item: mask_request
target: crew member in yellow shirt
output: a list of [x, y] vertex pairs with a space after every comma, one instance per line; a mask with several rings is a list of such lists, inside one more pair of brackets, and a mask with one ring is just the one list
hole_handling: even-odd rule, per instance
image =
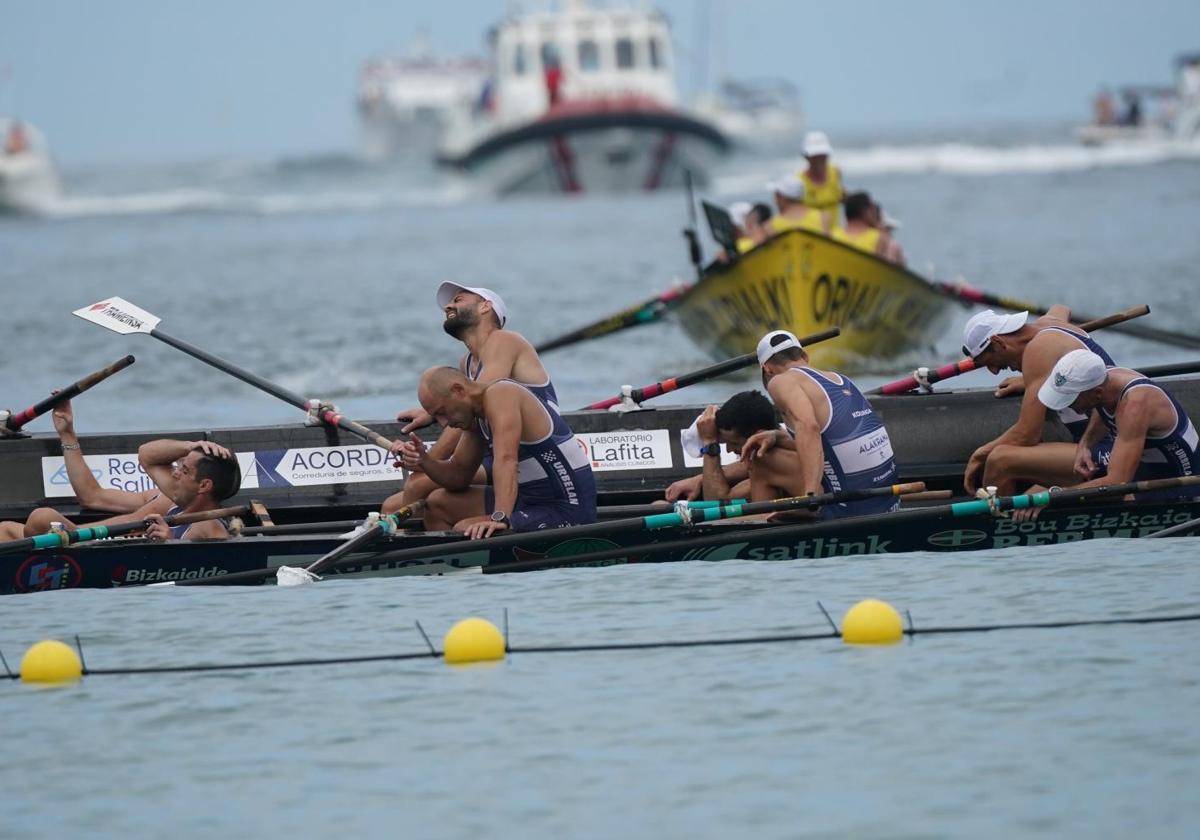
[[801, 180], [797, 176], [787, 175], [768, 185], [768, 189], [773, 193], [778, 212], [768, 223], [774, 235], [788, 230], [799, 229], [829, 235], [830, 223], [827, 215], [805, 204], [806, 190]]
[[898, 264], [904, 264], [898, 247], [887, 232], [876, 224], [878, 209], [867, 192], [856, 192], [846, 198], [844, 208], [847, 222], [844, 227], [834, 228], [831, 236], [837, 241]]
[[805, 137], [802, 150], [809, 166], [797, 174], [805, 187], [804, 204], [827, 214], [829, 227], [839, 226], [839, 205], [846, 199], [840, 169], [829, 161], [833, 149], [826, 134], [820, 131], [809, 131]]

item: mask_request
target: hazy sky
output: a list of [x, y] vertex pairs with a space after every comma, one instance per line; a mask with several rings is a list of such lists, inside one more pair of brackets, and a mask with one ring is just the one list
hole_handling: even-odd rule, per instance
[[[399, 51], [421, 29], [445, 53], [482, 52], [484, 31], [514, 4], [496, 0], [415, 2], [396, 0], [74, 0], [0, 0], [0, 113], [17, 114], [42, 126], [60, 163], [271, 156], [350, 148], [357, 140], [354, 101], [357, 70], [368, 56]], [[1081, 118], [1088, 116], [1088, 99], [1102, 82], [1169, 82], [1170, 61], [1177, 52], [1200, 49], [1199, 0], [1003, 0], [860, 0], [848, 3], [789, 0], [664, 0], [656, 4], [673, 20], [681, 86], [692, 88], [697, 56], [707, 56], [708, 74], [785, 77], [800, 85], [809, 122], [832, 130]], [[699, 44], [706, 19], [711, 33], [708, 45]]]

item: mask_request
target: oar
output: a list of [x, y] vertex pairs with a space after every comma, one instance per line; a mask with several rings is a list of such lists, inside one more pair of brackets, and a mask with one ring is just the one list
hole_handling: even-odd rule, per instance
[[[1097, 331], [1150, 313], [1150, 306], [1142, 305], [1098, 319], [1079, 324], [1079, 328], [1087, 332]], [[927, 371], [926, 382], [931, 384], [975, 370], [977, 365], [974, 359], [965, 358], [957, 362]], [[865, 392], [874, 395], [892, 395], [905, 393], [920, 388], [922, 384], [914, 373], [903, 378]]]
[[320, 574], [342, 558], [370, 544], [383, 537], [394, 534], [405, 520], [409, 519], [424, 506], [424, 501], [418, 501], [411, 505], [404, 506], [391, 514], [370, 520], [366, 530], [337, 547], [303, 569], [292, 567], [280, 566], [275, 571], [278, 582], [283, 585], [298, 585], [315, 582], [321, 579]]
[[[78, 543], [98, 540], [146, 529], [148, 520], [137, 520], [129, 522], [106, 525], [97, 525], [53, 531], [32, 537], [0, 543], [0, 554], [22, 551], [59, 548]], [[227, 517], [246, 515], [251, 509], [247, 506], [237, 506], [193, 513], [179, 513], [164, 519], [169, 527]]]
[[[602, 410], [621, 403], [628, 397], [632, 402], [636, 403], [671, 392], [690, 385], [726, 374], [730, 372], [757, 364], [756, 354], [750, 353], [729, 359], [708, 367], [639, 388], [631, 389], [629, 394], [610, 398], [585, 406], [583, 410]], [[835, 337], [840, 334], [840, 327], [834, 327], [825, 331], [801, 338], [800, 343], [806, 347]]]
[[121, 335], [147, 334], [195, 358], [306, 412], [313, 411], [326, 424], [341, 428], [385, 449], [390, 448], [393, 442], [370, 429], [327, 408], [322, 409], [320, 401], [307, 399], [158, 329], [160, 318], [118, 297], [112, 297], [93, 305], [76, 310], [73, 314]]
[[[782, 541], [792, 542], [809, 534], [848, 529], [863, 531], [876, 527], [948, 517], [977, 517], [999, 512], [1064, 503], [1081, 503], [1122, 497], [1128, 493], [1169, 489], [1200, 484], [1200, 475], [1145, 481], [1073, 491], [1069, 488], [1060, 491], [965, 501], [944, 505], [905, 509], [895, 512], [842, 518], [826, 522], [771, 525], [765, 532]], [[707, 535], [702, 539], [690, 538], [614, 548], [564, 556], [483, 566], [483, 574], [532, 571], [632, 557], [641, 557], [689, 549], [708, 548], [747, 541], [747, 530], [738, 529], [726, 534]]]
[[[1044, 315], [1048, 312], [1048, 307], [1011, 297], [991, 293], [961, 284], [953, 284], [939, 281], [933, 283], [936, 289], [946, 295], [965, 302], [996, 307], [1013, 311], [1028, 311], [1033, 314]], [[1200, 337], [1188, 334], [1132, 323], [1112, 324], [1114, 332], [1121, 332], [1141, 338], [1171, 345], [1189, 348], [1200, 348]], [[1072, 321], [1089, 321], [1094, 319], [1072, 308]]]
[[1200, 361], [1192, 361], [1190, 362], [1178, 363], [1153, 366], [1139, 367], [1138, 371], [1146, 376], [1154, 378], [1165, 377], [1195, 373], [1200, 371]]
[[[556, 542], [581, 537], [604, 536], [631, 532], [648, 531], [753, 514], [802, 509], [814, 509], [823, 505], [886, 496], [897, 496], [926, 490], [923, 481], [904, 484], [801, 497], [793, 497], [765, 502], [731, 505], [699, 509], [686, 515], [673, 511], [646, 516], [536, 531], [512, 532], [470, 542], [472, 552], [517, 545], [523, 546], [552, 540]], [[178, 586], [210, 585], [250, 582], [274, 576], [277, 568], [266, 568], [196, 579], [171, 582]], [[460, 540], [444, 541], [388, 554], [388, 562], [434, 558], [446, 553], [448, 542], [461, 543], [465, 537]], [[337, 567], [337, 559], [326, 563], [323, 558], [307, 568], [311, 572], [315, 567], [320, 571]], [[335, 552], [345, 548], [344, 543]]]
[[22, 426], [39, 416], [55, 408], [62, 403], [78, 395], [134, 363], [135, 359], [133, 355], [128, 355], [106, 367], [83, 378], [45, 399], [22, 411], [9, 415], [4, 421], [4, 427], [8, 433], [14, 433], [20, 430]]
[[612, 334], [628, 328], [656, 322], [666, 314], [673, 302], [679, 300], [693, 288], [693, 283], [679, 283], [671, 288], [647, 300], [580, 328], [537, 345], [535, 349], [539, 354], [587, 340]]

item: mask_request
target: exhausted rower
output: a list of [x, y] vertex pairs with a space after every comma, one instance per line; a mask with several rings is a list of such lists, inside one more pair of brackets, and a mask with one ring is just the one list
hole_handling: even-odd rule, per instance
[[[1037, 392], [1038, 400], [1049, 409], [1058, 410], [1070, 407], [1081, 413], [1092, 411], [1089, 423], [1075, 450], [1074, 467], [1077, 477], [1085, 480], [1074, 488], [1097, 487], [1136, 481], [1195, 475], [1200, 461], [1200, 437], [1194, 424], [1176, 398], [1168, 391], [1135, 370], [1107, 366], [1102, 358], [1089, 350], [1080, 349], [1064, 354]], [[1198, 493], [1194, 487], [1152, 493], [1155, 498], [1191, 499]], [[1114, 440], [1106, 460], [1098, 460], [1092, 455], [1098, 444], [1110, 435]]]
[[[1058, 411], [1059, 418], [1071, 436], [1073, 443], [1042, 442], [1047, 409], [1036, 395], [1058, 361], [1073, 350], [1086, 349], [1096, 354], [1112, 367], [1115, 363], [1088, 333], [1069, 323], [1070, 309], [1062, 305], [1054, 305], [1038, 321], [1029, 324], [1027, 312], [1000, 315], [989, 309], [970, 317], [963, 331], [963, 352], [995, 375], [1005, 369], [1019, 371], [1022, 377], [1005, 381], [996, 392], [997, 398], [1025, 389], [1018, 420], [1000, 436], [976, 449], [969, 459], [964, 476], [964, 489], [973, 495], [980, 486], [996, 486], [1000, 495], [1012, 495], [1020, 484], [1067, 485], [1076, 480], [1074, 469], [1076, 447], [1088, 425], [1088, 417], [1068, 407]], [[1106, 461], [1113, 442], [1108, 437], [1094, 444], [1092, 456], [1095, 462]]]
[[[436, 301], [445, 316], [443, 327], [446, 333], [463, 342], [468, 350], [459, 362], [459, 369], [468, 379], [486, 384], [503, 379], [511, 379], [525, 386], [557, 408], [557, 398], [553, 384], [535, 349], [523, 336], [505, 328], [507, 311], [504, 301], [495, 291], [481, 287], [467, 287], [444, 281], [437, 290]], [[425, 498], [439, 485], [425, 473], [411, 474], [402, 491], [386, 499], [380, 510], [386, 514]], [[453, 453], [462, 433], [456, 428], [445, 428], [429, 453], [436, 461], [447, 458]], [[400, 412], [398, 420], [407, 421], [401, 432], [408, 434], [435, 421], [423, 408]], [[487, 458], [472, 483], [481, 485], [490, 482], [491, 460]]]
[[[775, 429], [754, 434], [742, 448], [743, 461], [759, 457], [776, 446], [795, 452], [803, 479], [803, 495], [890, 486], [896, 482], [897, 470], [888, 432], [862, 392], [848, 376], [812, 368], [806, 351], [794, 334], [780, 329], [764, 336], [758, 344], [757, 355], [769, 393], [788, 431]], [[823, 519], [894, 511], [900, 504], [894, 497], [883, 497], [825, 506], [820, 512]]]
[[[442, 425], [463, 432], [449, 458], [436, 459], [414, 433], [407, 442], [398, 442], [394, 449], [409, 469], [419, 469], [440, 486], [428, 495], [425, 523], [429, 530], [457, 529], [472, 539], [485, 538], [503, 530], [528, 531], [590, 523], [596, 520], [596, 488], [588, 454], [552, 401], [527, 386], [509, 379], [486, 384], [472, 380], [453, 367], [434, 367], [422, 374], [417, 394], [424, 409]], [[492, 461], [492, 486], [471, 485], [478, 469], [489, 455]]]
[[[179, 513], [196, 513], [219, 509], [222, 501], [236, 494], [240, 487], [241, 473], [236, 457], [230, 450], [210, 441], [182, 441], [161, 439], [143, 443], [138, 452], [140, 464], [162, 493], [133, 512], [103, 520], [93, 524], [106, 525], [145, 519], [150, 522], [143, 535], [151, 539], [215, 540], [229, 537], [226, 523], [218, 519], [202, 521], [186, 525], [168, 526], [163, 519]], [[30, 515], [25, 527], [26, 537], [48, 532], [54, 522], [73, 527], [73, 523], [53, 508], [38, 508]]]

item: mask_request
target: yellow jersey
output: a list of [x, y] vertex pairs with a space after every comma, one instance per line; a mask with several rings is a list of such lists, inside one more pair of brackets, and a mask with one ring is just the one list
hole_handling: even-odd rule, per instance
[[798, 218], [779, 215], [773, 216], [769, 223], [775, 233], [782, 233], [788, 230], [801, 229], [824, 234], [823, 213], [813, 208], [806, 207], [803, 216]]
[[744, 253], [754, 248], [756, 244], [753, 239], [746, 237], [739, 237], [736, 241], [737, 253]]
[[804, 186], [805, 190], [803, 202], [806, 205], [831, 214], [830, 222], [837, 223], [837, 210], [844, 193], [840, 169], [830, 162], [827, 166], [826, 178], [823, 184], [817, 185], [811, 179], [807, 170], [797, 173]]
[[877, 254], [880, 240], [881, 233], [878, 229], [870, 228], [857, 234], [852, 234], [840, 227], [833, 229], [830, 235], [835, 240], [872, 254]]

